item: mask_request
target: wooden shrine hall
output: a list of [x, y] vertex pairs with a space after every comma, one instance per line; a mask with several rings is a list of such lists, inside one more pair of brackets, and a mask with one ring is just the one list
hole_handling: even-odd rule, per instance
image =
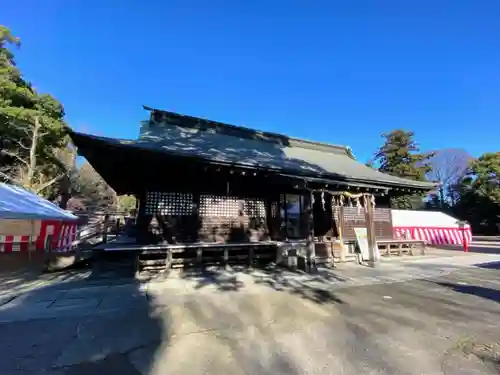
[[408, 180], [382, 173], [355, 161], [349, 148], [304, 140], [145, 107], [150, 114], [149, 119], [141, 123], [140, 134], [137, 140], [115, 139], [68, 131], [79, 152], [118, 194], [132, 194], [137, 197], [138, 206], [134, 229], [127, 236], [127, 241], [108, 245], [115, 250], [162, 251], [167, 269], [178, 261], [184, 265], [213, 259], [218, 251], [225, 262], [236, 261], [252, 262], [266, 256], [277, 262], [291, 248], [303, 254], [308, 264], [319, 261], [344, 260], [353, 253], [354, 227], [367, 227], [371, 261], [376, 261], [376, 240], [393, 238], [389, 201], [389, 197], [396, 194], [420, 193], [434, 189], [433, 184]]

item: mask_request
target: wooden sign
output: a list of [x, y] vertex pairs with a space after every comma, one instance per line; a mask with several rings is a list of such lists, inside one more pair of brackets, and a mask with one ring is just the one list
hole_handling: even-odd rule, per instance
[[0, 235], [5, 236], [38, 236], [40, 232], [41, 224], [41, 220], [24, 220], [4, 219], [0, 219]]
[[362, 260], [370, 260], [369, 243], [368, 241], [367, 228], [353, 228], [356, 236], [356, 240], [358, 244], [361, 254]]

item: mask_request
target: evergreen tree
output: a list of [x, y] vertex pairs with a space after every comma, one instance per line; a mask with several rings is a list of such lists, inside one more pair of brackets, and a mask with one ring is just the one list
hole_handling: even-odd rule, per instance
[[457, 187], [458, 197], [458, 201], [454, 208], [455, 213], [460, 217], [470, 222], [475, 232], [490, 235], [494, 235], [500, 233], [500, 152], [486, 153], [476, 159], [472, 160], [466, 176]]
[[46, 196], [55, 183], [65, 175], [65, 165], [57, 158], [57, 151], [65, 146], [68, 141], [64, 134], [64, 110], [61, 104], [51, 96], [47, 94], [39, 94], [23, 76], [15, 63], [13, 49], [20, 46], [20, 40], [11, 33], [9, 29], [4, 26], [0, 25], [0, 181], [14, 183]]
[[[369, 165], [376, 166], [379, 171], [389, 174], [408, 179], [419, 181], [426, 181], [426, 174], [430, 172], [431, 168], [427, 161], [434, 155], [420, 153], [419, 148], [413, 138], [415, 133], [399, 129], [392, 132], [381, 134], [384, 139], [384, 143], [376, 153], [373, 160]], [[422, 207], [422, 195], [402, 195], [391, 197], [391, 204], [393, 208], [406, 209], [417, 209]]]

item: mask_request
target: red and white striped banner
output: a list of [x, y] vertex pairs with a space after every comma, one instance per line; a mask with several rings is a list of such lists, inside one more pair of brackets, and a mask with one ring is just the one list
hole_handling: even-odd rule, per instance
[[33, 248], [37, 238], [36, 236], [4, 236], [0, 235], [0, 252], [24, 251], [29, 251], [30, 247]]
[[394, 227], [394, 237], [397, 239], [402, 239], [425, 240], [429, 244], [438, 244], [463, 245], [464, 239], [468, 245], [472, 240], [472, 235], [470, 227], [468, 228], [446, 227]]
[[38, 236], [4, 236], [0, 235], [0, 252], [5, 252], [5, 253], [21, 251], [22, 252], [33, 250], [43, 251], [46, 243], [49, 236], [52, 236], [51, 243], [53, 251], [63, 252], [72, 251], [72, 245], [76, 238], [77, 226], [77, 222], [46, 221], [42, 221], [41, 229]]

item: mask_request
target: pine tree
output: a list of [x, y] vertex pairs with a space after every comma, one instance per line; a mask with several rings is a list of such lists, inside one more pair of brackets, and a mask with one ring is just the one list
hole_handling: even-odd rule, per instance
[[12, 34], [10, 30], [4, 26], [0, 25], [0, 181], [18, 184], [35, 192], [48, 194], [48, 190], [65, 174], [65, 168], [56, 155], [58, 149], [63, 148], [68, 141], [64, 134], [64, 110], [61, 104], [51, 96], [46, 94], [39, 94], [23, 76], [15, 63], [13, 49], [20, 46], [20, 40]]
[[479, 158], [472, 160], [466, 176], [457, 187], [458, 195], [458, 201], [454, 208], [455, 213], [460, 217], [470, 222], [475, 232], [479, 234], [492, 235], [496, 235], [500, 233], [500, 152], [484, 153]]
[[[426, 181], [426, 174], [430, 172], [431, 168], [427, 161], [434, 155], [420, 153], [419, 147], [414, 140], [414, 132], [399, 129], [391, 132], [382, 134], [382, 136], [385, 140], [384, 143], [376, 153], [373, 160], [369, 163], [373, 166], [377, 166], [379, 171], [407, 179], [419, 181]], [[391, 204], [393, 208], [406, 209], [418, 209], [422, 204], [422, 195], [402, 195], [391, 197]]]

